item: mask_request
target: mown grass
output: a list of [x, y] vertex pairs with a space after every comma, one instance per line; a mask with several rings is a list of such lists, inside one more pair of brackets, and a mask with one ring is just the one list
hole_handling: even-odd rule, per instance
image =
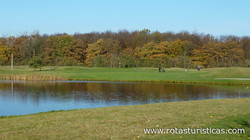
[[[10, 79], [23, 80], [23, 79], [30, 80], [49, 80], [53, 77], [58, 77], [51, 79], [58, 80], [62, 79], [67, 80], [94, 80], [117, 81], [154, 81], [177, 82], [202, 83], [217, 84], [250, 84], [250, 80], [244, 80], [222, 79], [219, 78], [250, 78], [250, 68], [236, 67], [221, 68], [217, 68], [201, 69], [201, 72], [194, 69], [170, 68], [164, 70], [166, 70], [165, 74], [164, 72], [159, 73], [157, 68], [100, 68], [78, 67], [44, 67], [42, 71], [36, 71], [26, 66], [16, 66], [14, 71], [10, 71], [9, 67], [0, 67], [0, 78], [5, 79]], [[12, 75], [12, 78], [9, 78], [9, 75]], [[44, 78], [38, 78], [42, 76]]]
[[[250, 98], [245, 98], [243, 99], [230, 99], [208, 100], [177, 102], [151, 104], [145, 105], [123, 106], [103, 108], [88, 109], [42, 113], [29, 115], [5, 117], [0, 118], [0, 139], [80, 139], [158, 139], [212, 139], [249, 139], [249, 133], [250, 129], [249, 125], [250, 115]], [[183, 135], [163, 134], [144, 134], [144, 128], [176, 128], [204, 128], [208, 127], [215, 128], [244, 128], [247, 132], [244, 134], [225, 134], [221, 135], [205, 134], [194, 135], [190, 134]]]

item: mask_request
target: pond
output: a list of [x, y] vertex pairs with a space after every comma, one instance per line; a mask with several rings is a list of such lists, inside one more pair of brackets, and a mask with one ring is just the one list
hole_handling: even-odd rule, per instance
[[0, 81], [0, 116], [19, 115], [29, 114], [57, 110], [63, 110], [78, 109], [91, 108], [115, 106], [126, 105], [132, 105], [165, 102], [184, 101], [209, 99], [232, 98], [241, 98], [250, 97], [250, 86], [235, 86], [203, 85], [181, 84], [174, 84], [155, 82], [125, 82], [81, 81], [36, 82], [10, 81]]

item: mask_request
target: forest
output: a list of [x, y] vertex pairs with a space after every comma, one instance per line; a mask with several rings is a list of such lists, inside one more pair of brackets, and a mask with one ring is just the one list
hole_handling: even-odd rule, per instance
[[37, 31], [30, 34], [25, 34], [17, 36], [0, 37], [0, 65], [11, 65], [11, 61], [12, 59], [15, 66], [22, 65], [30, 65], [39, 62], [40, 65], [75, 66], [104, 67], [121, 67], [125, 68], [130, 67], [167, 67], [195, 68], [199, 66], [206, 68], [213, 67], [230, 67], [235, 66], [250, 67], [250, 36], [239, 37], [230, 35], [217, 37], [209, 34], [197, 33], [192, 33], [184, 31], [179, 33], [167, 32], [162, 33], [157, 31], [152, 32], [147, 29], [137, 31], [131, 31], [123, 30], [116, 32], [108, 31], [104, 32], [76, 33], [72, 35], [64, 33], [65, 34], [42, 35]]

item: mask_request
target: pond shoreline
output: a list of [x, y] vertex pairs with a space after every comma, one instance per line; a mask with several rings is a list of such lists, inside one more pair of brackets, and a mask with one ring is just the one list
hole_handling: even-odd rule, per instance
[[[249, 131], [248, 126], [240, 125], [241, 121], [244, 122], [249, 120], [250, 114], [249, 104], [250, 98], [242, 98], [240, 99], [224, 99], [191, 101], [160, 103], [141, 105], [120, 106], [99, 108], [70, 110], [64, 111], [52, 111], [27, 115], [0, 117], [0, 139], [18, 139], [22, 138], [37, 139], [39, 135], [39, 139], [53, 138], [60, 139], [73, 139], [77, 137], [95, 139], [110, 139], [110, 135], [114, 138], [121, 139], [126, 137], [126, 139], [133, 139], [134, 137], [147, 138], [177, 139], [180, 135], [150, 135], [142, 133], [144, 128], [185, 128], [189, 127], [194, 128], [205, 128], [209, 127], [213, 128], [217, 128], [218, 124], [223, 128], [228, 128], [228, 125], [237, 128], [244, 128]], [[193, 137], [201, 139], [204, 138], [204, 135], [182, 135], [180, 136], [193, 139]], [[220, 137], [223, 139], [229, 135], [205, 135], [213, 139]], [[237, 135], [230, 135], [234, 139], [240, 137]], [[247, 139], [247, 133], [240, 136]], [[169, 110], [166, 113], [165, 109]]]
[[[250, 90], [248, 86], [234, 85], [219, 85], [197, 84], [170, 83], [162, 82], [131, 82], [89, 81], [16, 81], [4, 80], [0, 82], [0, 106], [7, 106], [1, 109], [0, 115], [16, 115], [29, 114], [54, 110], [67, 110], [74, 109], [93, 108], [115, 106], [146, 104], [165, 102], [173, 102], [197, 100], [212, 99], [237, 98], [244, 98], [249, 97]], [[23, 108], [20, 111], [15, 109], [19, 107]]]
[[33, 113], [29, 114], [15, 115], [0, 115], [0, 119], [3, 118], [19, 117], [33, 115], [42, 114], [58, 112], [76, 111], [79, 110], [86, 110], [103, 109], [121, 107], [127, 107], [140, 106], [155, 105], [160, 104], [177, 103], [195, 102], [200, 102], [205, 101], [203, 102], [218, 100], [231, 100], [236, 99], [241, 100], [239, 99], [245, 100], [250, 99], [250, 98], [246, 97], [241, 97], [243, 98], [224, 98], [220, 99], [222, 98], [216, 99], [204, 99], [194, 100], [182, 101], [178, 101], [162, 102], [153, 103], [143, 104], [127, 105], [110, 106], [106, 107], [102, 107], [88, 108], [82, 108], [78, 109], [80, 108], [65, 110], [54, 110], [42, 112]]
[[[245, 83], [227, 82], [222, 82], [216, 81], [212, 82], [202, 81], [204, 82], [198, 81], [183, 81], [165, 80], [116, 80], [98, 79], [70, 79], [59, 77], [52, 76], [52, 77], [45, 75], [47, 76], [34, 76], [30, 75], [24, 76], [19, 76], [13, 75], [15, 76], [7, 75], [9, 76], [4, 76], [0, 77], [0, 80], [6, 80], [23, 81], [53, 81], [57, 82], [70, 81], [83, 81], [100, 82], [100, 81], [107, 82], [141, 82], [164, 83], [169, 83], [186, 84], [199, 84], [216, 85], [250, 85], [250, 83]], [[216, 79], [220, 80], [227, 80], [240, 81], [244, 81], [244, 79], [242, 78], [240, 78], [242, 80], [234, 80], [239, 78], [216, 78]], [[246, 81], [250, 81], [250, 80], [247, 79]], [[42, 77], [40, 80], [39, 77]]]

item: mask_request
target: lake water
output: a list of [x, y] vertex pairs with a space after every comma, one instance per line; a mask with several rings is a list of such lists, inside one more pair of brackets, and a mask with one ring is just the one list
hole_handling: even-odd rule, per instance
[[74, 81], [52, 82], [34, 82], [12, 81], [0, 81], [0, 116], [16, 115], [20, 115], [57, 110], [63, 110], [78, 109], [91, 108], [115, 106], [143, 104], [165, 102], [181, 101], [226, 98], [241, 98], [250, 97], [250, 86], [233, 86], [203, 85], [181, 84], [174, 84], [150, 82], [108, 82]]

